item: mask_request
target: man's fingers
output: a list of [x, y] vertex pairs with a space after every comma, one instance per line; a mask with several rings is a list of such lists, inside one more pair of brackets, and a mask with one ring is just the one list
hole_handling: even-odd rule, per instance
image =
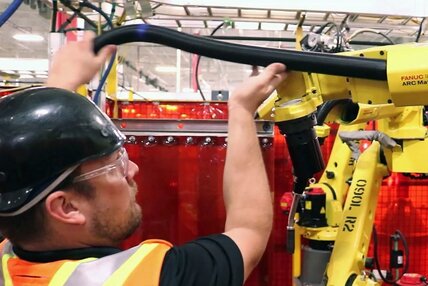
[[285, 72], [280, 73], [275, 75], [274, 76], [268, 85], [268, 94], [272, 93], [281, 82], [286, 79], [287, 75]]
[[287, 73], [285, 72], [280, 72], [282, 73], [275, 74], [271, 81], [272, 82], [270, 83], [276, 87], [278, 85], [287, 78]]
[[286, 66], [277, 62], [266, 67], [265, 71], [266, 75], [269, 79], [269, 82], [267, 90], [268, 94], [271, 94], [274, 90], [280, 83], [286, 79], [287, 75], [286, 70]]
[[92, 49], [93, 45], [93, 41], [96, 36], [95, 32], [91, 31], [85, 31], [84, 36], [83, 34], [83, 39], [77, 43], [84, 49]]
[[89, 41], [93, 40], [96, 36], [95, 32], [91, 31], [85, 31], [85, 32], [83, 36], [83, 41]]
[[263, 81], [274, 82], [278, 82], [278, 83], [285, 79], [286, 75], [285, 76], [286, 67], [284, 64], [278, 63], [275, 63], [268, 65], [260, 76], [261, 77]]
[[279, 73], [287, 71], [286, 70], [286, 66], [284, 64], [280, 63], [274, 63], [269, 65], [265, 68], [264, 72], [273, 76], [274, 75]]
[[97, 60], [103, 63], [110, 57], [111, 57], [116, 50], [116, 46], [112, 45], [109, 45], [104, 47], [98, 52], [97, 56]]

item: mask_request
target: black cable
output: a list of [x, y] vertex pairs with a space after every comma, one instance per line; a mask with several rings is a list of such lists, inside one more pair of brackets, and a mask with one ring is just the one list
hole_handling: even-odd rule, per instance
[[409, 264], [409, 250], [407, 242], [404, 235], [401, 231], [397, 229], [396, 232], [396, 234], [398, 234], [401, 240], [403, 245], [406, 258], [406, 260], [403, 272], [400, 278], [400, 280], [403, 275], [403, 274], [408, 272]]
[[349, 28], [348, 23], [347, 25], [348, 21], [348, 20], [350, 16], [350, 14], [348, 14], [342, 21], [340, 25], [340, 30], [344, 30], [342, 29], [346, 28], [344, 29]]
[[340, 40], [341, 32], [339, 27], [336, 23], [332, 22], [328, 22], [326, 23], [318, 29], [315, 33], [320, 34], [321, 34], [326, 27], [331, 26], [335, 28], [336, 32], [336, 46], [334, 50], [333, 48], [333, 52], [340, 52], [340, 45], [341, 47]]
[[373, 230], [374, 252], [374, 258], [376, 266], [378, 273], [382, 280], [388, 284], [392, 284], [393, 285], [402, 278], [405, 273], [407, 273], [409, 265], [409, 250], [406, 239], [405, 238], [401, 231], [397, 229], [395, 232], [400, 238], [403, 244], [405, 251], [405, 257], [406, 255], [404, 269], [399, 277], [394, 278], [396, 279], [391, 280], [385, 277], [384, 276], [381, 271], [378, 254], [378, 240], [376, 228], [377, 227], [373, 226]]
[[56, 32], [56, 25], [57, 19], [58, 5], [57, 0], [53, 0], [52, 3], [52, 14], [51, 27], [51, 31], [52, 33]]
[[335, 52], [340, 52], [341, 50], [341, 32], [338, 26], [336, 25], [335, 24], [337, 34], [336, 37], [336, 45]]
[[[108, 25], [110, 29], [113, 27], [113, 23], [108, 15], [106, 14], [100, 9], [92, 4], [88, 2], [88, 3], [93, 6], [90, 7], [86, 4], [84, 4], [88, 1], [84, 1], [79, 3], [79, 8], [76, 8], [76, 9], [73, 14], [69, 17], [65, 21], [58, 30], [60, 32], [64, 32], [65, 28], [69, 25], [70, 25], [72, 20], [77, 16], [82, 14], [82, 9], [83, 7], [87, 7], [99, 13], [106, 19], [106, 25]], [[112, 9], [114, 9], [114, 5], [113, 4]], [[68, 29], [67, 32], [72, 30]]]
[[85, 2], [80, 2], [80, 4], [81, 6], [89, 8], [95, 11], [101, 15], [107, 22], [109, 26], [110, 29], [113, 29], [114, 26], [112, 21], [110, 18], [103, 10], [89, 2], [88, 0], [83, 1]]
[[393, 42], [391, 38], [390, 38], [385, 34], [381, 32], [378, 32], [378, 34], [384, 37], [390, 44], [394, 45], [395, 44], [394, 41]]
[[[206, 99], [202, 90], [200, 86], [199, 77], [199, 67], [201, 56], [199, 55], [197, 55], [197, 57], [195, 69], [195, 79], [197, 86], [198, 91], [199, 91], [203, 101], [206, 101]], [[224, 24], [224, 22], [223, 22], [217, 26], [210, 34], [210, 36], [213, 36]]]
[[422, 32], [423, 24], [425, 22], [426, 18], [424, 17], [421, 22], [419, 26], [419, 29], [416, 37], [415, 42], [419, 42], [419, 40], [421, 36]]
[[334, 50], [333, 48], [333, 52], [340, 52], [340, 39], [341, 33], [340, 29], [338, 25], [334, 23], [330, 24], [335, 28], [336, 32], [336, 46]]
[[376, 268], [377, 271], [382, 280], [388, 283], [386, 277], [384, 277], [381, 271], [380, 266], [378, 254], [378, 240], [376, 228], [377, 227], [373, 226], [373, 232], [374, 250], [374, 257]]
[[66, 33], [74, 31], [85, 31], [85, 30], [84, 28], [72, 27], [73, 28], [68, 28], [61, 31], [61, 32]]
[[66, 27], [70, 24], [71, 24], [74, 18], [76, 18], [81, 11], [79, 8], [78, 11], [74, 12], [71, 16], [66, 19], [64, 23], [62, 23], [58, 30], [58, 32], [64, 32]]
[[[106, 26], [107, 24], [111, 30], [113, 28], [113, 24], [109, 16], [103, 11], [94, 5], [89, 2], [85, 1], [79, 3], [79, 7], [76, 11], [75, 10], [73, 15], [68, 18], [67, 19], [61, 26], [59, 29], [60, 32], [63, 32], [66, 27], [70, 24], [75, 17], [81, 14], [81, 10], [83, 7], [87, 7], [97, 12], [106, 19]], [[115, 4], [112, 7], [112, 14], [113, 12], [115, 8], [114, 9]], [[70, 31], [70, 28], [69, 30], [66, 31]]]
[[76, 8], [72, 5], [70, 0], [60, 0], [61, 3], [66, 7], [75, 13], [77, 13], [78, 16], [85, 20], [85, 22], [92, 26], [95, 29], [97, 29], [97, 25], [90, 19], [85, 15], [82, 12], [81, 14], [81, 10]]
[[385, 34], [384, 33], [372, 30], [361, 30], [361, 32], [356, 32], [358, 33], [354, 34], [352, 38], [356, 38], [354, 37], [359, 34], [369, 32], [367, 33], [372, 33], [380, 35], [384, 37], [389, 43], [393, 45], [395, 44], [392, 40], [391, 38], [390, 38]]
[[332, 75], [387, 81], [386, 66], [386, 60], [324, 53], [314, 53], [279, 49], [244, 45], [229, 43], [191, 35], [163, 27], [156, 26], [148, 24], [137, 24], [118, 27], [99, 36], [94, 41], [94, 51], [97, 52], [103, 47], [110, 44], [119, 45], [132, 42], [151, 42], [180, 49], [187, 52], [231, 62], [260, 66], [266, 66], [272, 63], [277, 62], [285, 64], [289, 70], [300, 71]]
[[342, 49], [343, 45], [344, 42], [345, 44], [345, 40], [344, 35], [345, 31], [348, 32], [349, 32], [350, 29], [347, 23], [350, 16], [350, 14], [348, 14], [341, 22], [339, 29], [341, 34], [342, 40], [340, 44], [340, 48], [339, 51], [344, 51], [344, 49]]
[[330, 100], [323, 103], [318, 109], [316, 115], [317, 120], [317, 124], [318, 126], [322, 126], [324, 123], [327, 116], [332, 109], [336, 106], [343, 103], [348, 103], [353, 101], [349, 99], [338, 99], [336, 100]]
[[[116, 3], [112, 3], [112, 5], [110, 13], [109, 19], [113, 19], [115, 14], [116, 8], [117, 3], [116, 5]], [[103, 30], [110, 24], [107, 22], [102, 25], [102, 30]]]
[[333, 22], [330, 21], [324, 24], [319, 28], [318, 27], [317, 31], [314, 32], [317, 34], [321, 34], [325, 28], [329, 26], [329, 25], [336, 26], [338, 26]]
[[[242, 36], [211, 36], [213, 37], [209, 37], [210, 38], [220, 40], [224, 40], [231, 41], [235, 40], [240, 41], [261, 41], [280, 42], [288, 42], [293, 43], [295, 42], [295, 38], [278, 37], [264, 37]], [[374, 46], [384, 46], [388, 44], [384, 42], [359, 41], [355, 41], [351, 40], [349, 44], [357, 45]], [[208, 37], [209, 36], [202, 36], [204, 37]]]

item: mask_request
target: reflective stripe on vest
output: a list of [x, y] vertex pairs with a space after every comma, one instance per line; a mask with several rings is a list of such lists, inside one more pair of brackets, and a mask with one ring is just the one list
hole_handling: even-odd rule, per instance
[[74, 261], [68, 261], [64, 263], [61, 267], [55, 274], [49, 284], [49, 286], [64, 285], [71, 275], [80, 264], [90, 261], [93, 261], [97, 259], [95, 258], [88, 258], [86, 259]]
[[1, 243], [0, 245], [1, 251], [1, 258], [0, 281], [0, 285], [9, 286], [13, 285], [12, 284], [11, 278], [9, 272], [8, 273], [7, 263], [9, 259], [12, 255], [10, 253], [13, 251], [11, 250], [12, 246], [5, 238]]
[[13, 285], [12, 282], [9, 272], [7, 270], [7, 263], [9, 259], [11, 256], [10, 254], [6, 254], [2, 256], [2, 268], [6, 269], [5, 270], [3, 274], [4, 279], [4, 283], [2, 283], [2, 285], [7, 286], [11, 286]]
[[[24, 277], [27, 283], [30, 282], [36, 285], [56, 285], [72, 286], [97, 285], [101, 286], [124, 285], [145, 285], [152, 286], [159, 285], [160, 274], [165, 253], [170, 249], [171, 244], [165, 241], [159, 240], [148, 240], [137, 246], [121, 252], [98, 259], [92, 258], [74, 261], [68, 260], [57, 261], [49, 263], [30, 263], [20, 259], [14, 255], [11, 244], [8, 241], [2, 248], [2, 263], [0, 279], [0, 285], [11, 286], [18, 286], [22, 283], [15, 280], [14, 274], [21, 275], [17, 278]], [[47, 266], [43, 269], [51, 268], [45, 273], [40, 273], [31, 268], [40, 269], [40, 266]], [[17, 267], [21, 272], [17, 273], [14, 272], [17, 262], [22, 264]], [[28, 277], [21, 273], [23, 269], [28, 272]], [[11, 266], [11, 257], [14, 262]], [[40, 277], [44, 277], [44, 282]]]

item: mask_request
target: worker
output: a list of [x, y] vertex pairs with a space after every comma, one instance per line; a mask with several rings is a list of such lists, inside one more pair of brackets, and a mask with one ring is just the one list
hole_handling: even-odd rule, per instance
[[257, 108], [286, 76], [284, 65], [276, 63], [268, 66], [260, 75], [249, 78], [235, 90], [228, 103], [229, 115], [228, 145], [224, 173], [224, 198], [227, 215], [224, 232], [199, 238], [179, 246], [173, 246], [164, 240], [149, 240], [127, 250], [121, 250], [117, 247], [136, 230], [141, 221], [141, 209], [136, 200], [137, 187], [134, 179], [140, 168], [129, 159], [124, 146], [125, 138], [110, 120], [89, 100], [70, 91], [91, 79], [115, 48], [109, 45], [97, 55], [93, 55], [93, 35], [88, 35], [83, 41], [66, 45], [54, 59], [46, 87], [30, 89], [0, 99], [0, 231], [6, 238], [0, 246], [2, 260], [0, 285], [234, 285], [242, 285], [259, 261], [264, 251], [271, 231], [273, 215], [270, 190], [253, 118]]

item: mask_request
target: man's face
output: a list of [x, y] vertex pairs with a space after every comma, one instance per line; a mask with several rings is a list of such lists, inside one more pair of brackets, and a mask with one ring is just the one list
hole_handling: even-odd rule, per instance
[[[102, 175], [89, 179], [86, 183], [90, 184], [95, 194], [90, 203], [91, 209], [88, 215], [88, 227], [95, 239], [106, 245], [116, 246], [133, 233], [137, 229], [140, 224], [142, 215], [140, 206], [136, 202], [137, 185], [133, 178], [138, 172], [138, 166], [131, 161], [127, 161], [128, 169], [125, 177], [119, 168], [113, 169]], [[85, 163], [81, 167], [82, 174], [117, 162], [121, 155], [121, 151], [116, 151], [111, 155], [95, 161]]]

